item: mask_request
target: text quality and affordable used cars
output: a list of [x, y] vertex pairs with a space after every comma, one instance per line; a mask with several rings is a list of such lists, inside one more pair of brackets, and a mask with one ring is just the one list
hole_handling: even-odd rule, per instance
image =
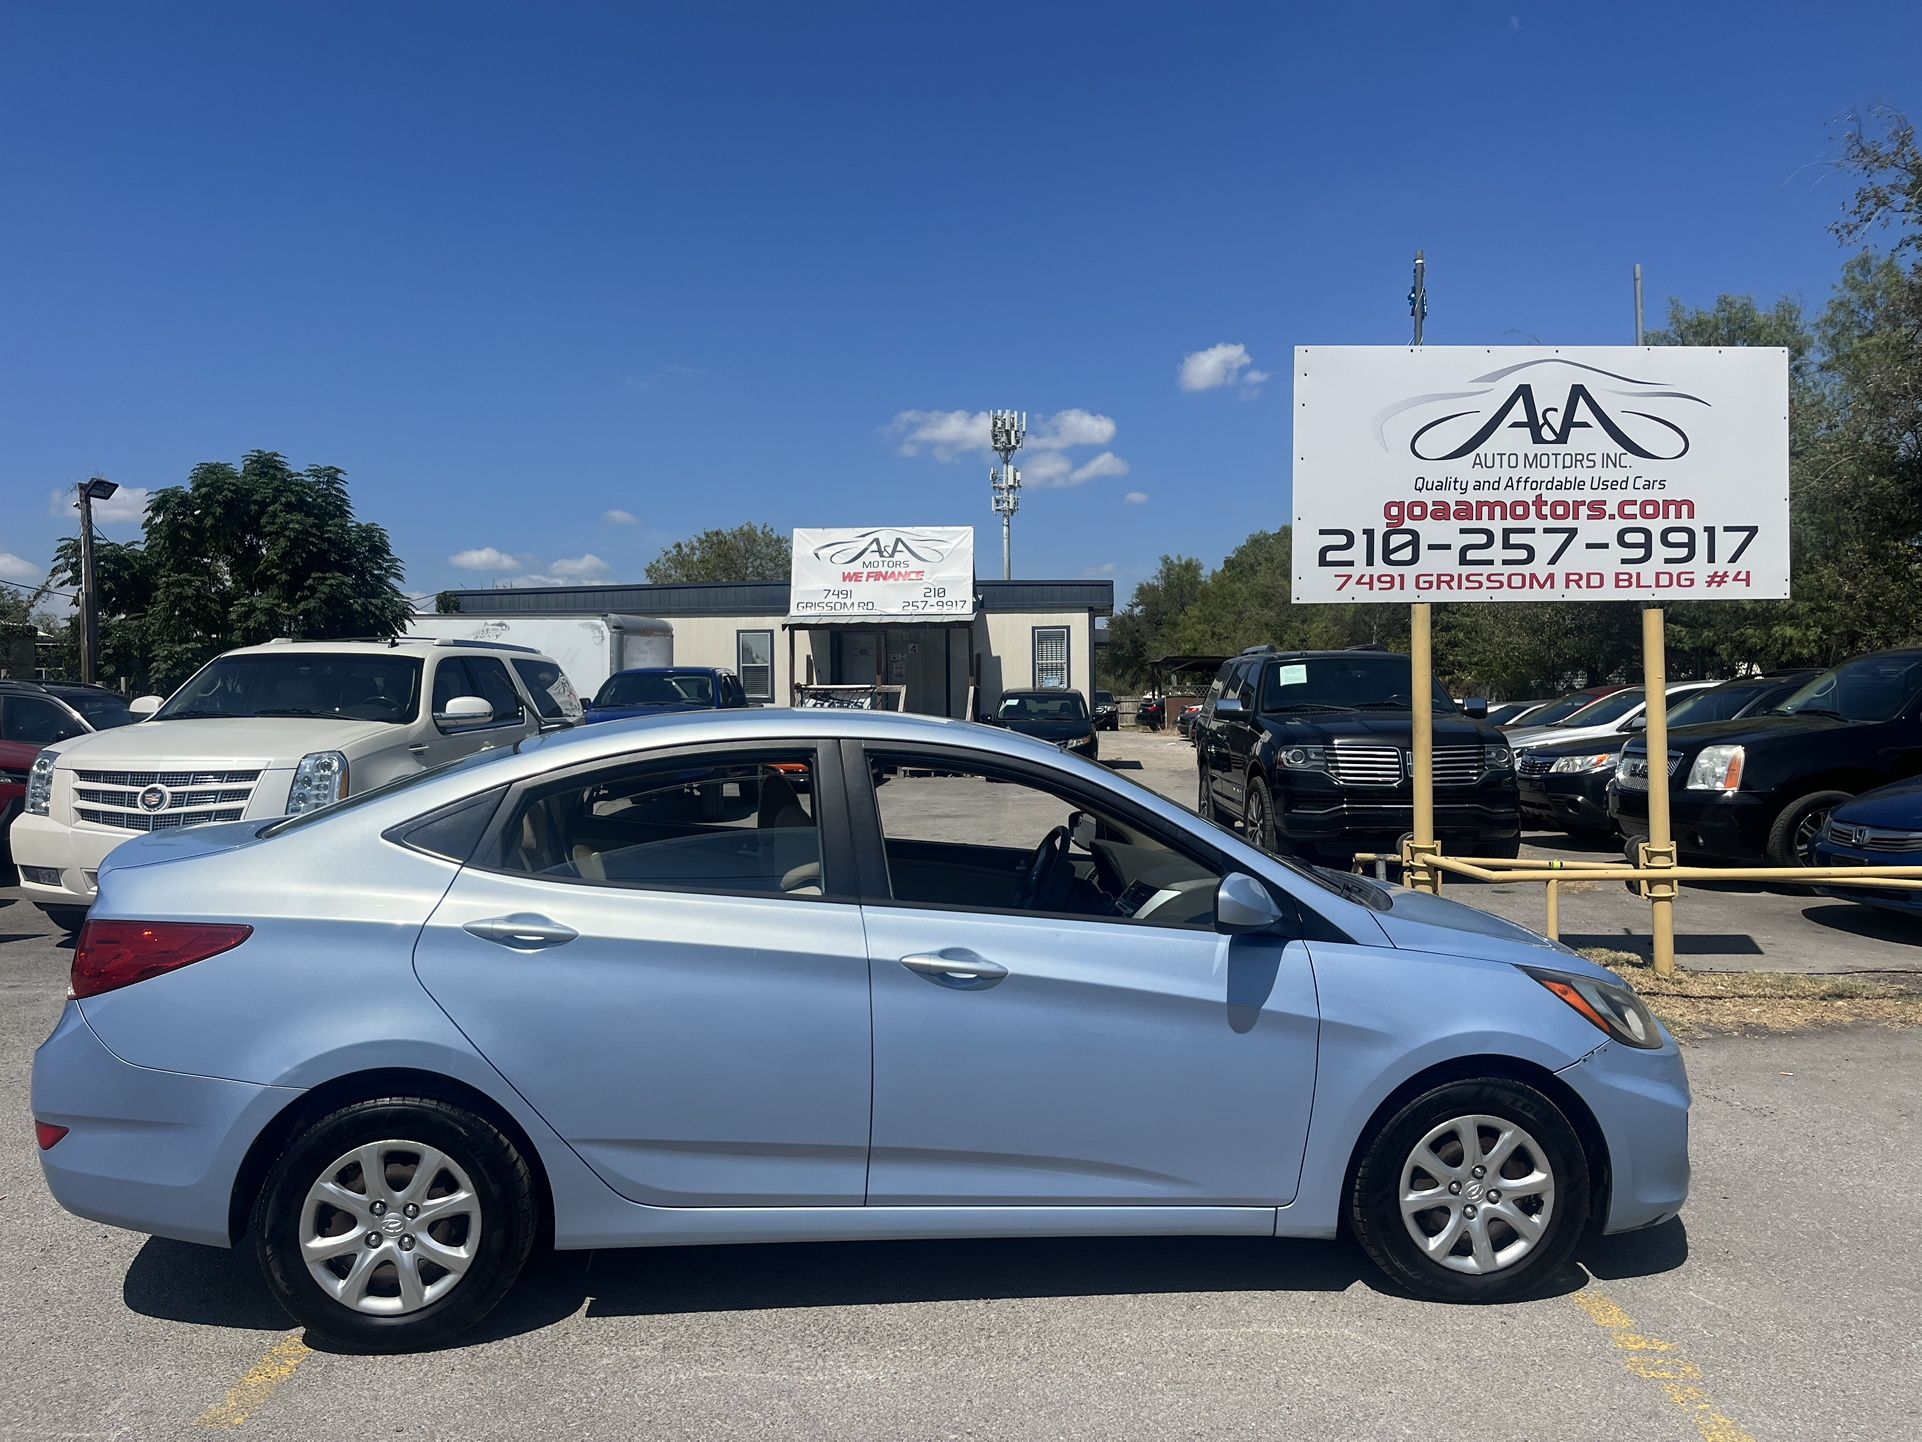
[[45, 1174], [58, 1201], [81, 1216], [190, 1242], [253, 1248], [277, 1297], [314, 1335], [372, 1349], [433, 1344], [481, 1318], [511, 1285], [538, 1234], [565, 1248], [872, 1238], [1190, 1233], [1330, 1238], [1346, 1225], [1392, 1278], [1428, 1298], [1490, 1302], [1523, 1295], [1557, 1272], [1586, 1231], [1642, 1228], [1676, 1215], [1687, 1193], [1687, 1085], [1677, 1044], [1611, 974], [1538, 935], [1444, 899], [1294, 866], [1055, 745], [972, 724], [860, 711], [718, 711], [588, 727], [476, 756], [281, 822], [244, 821], [140, 836], [108, 857], [73, 961], [71, 1002], [35, 1058], [32, 1105]]

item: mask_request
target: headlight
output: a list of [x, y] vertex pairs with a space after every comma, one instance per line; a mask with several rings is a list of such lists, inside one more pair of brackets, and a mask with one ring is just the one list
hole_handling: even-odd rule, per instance
[[1554, 971], [1523, 967], [1524, 971], [1611, 1038], [1631, 1047], [1657, 1050], [1662, 1044], [1661, 1032], [1652, 1015], [1636, 995], [1625, 985]]
[[1504, 771], [1512, 769], [1514, 761], [1513, 753], [1507, 745], [1484, 744], [1483, 751], [1484, 769], [1488, 771]]
[[1277, 758], [1284, 768], [1308, 770], [1329, 770], [1328, 748], [1321, 746], [1289, 746], [1277, 752]]
[[45, 816], [49, 814], [56, 753], [49, 750], [42, 750], [37, 755], [29, 771], [26, 792], [25, 809], [28, 814]]
[[1743, 772], [1745, 755], [1742, 745], [1719, 744], [1703, 748], [1692, 764], [1687, 782], [1687, 788], [1720, 791], [1733, 791], [1739, 788]]
[[1555, 773], [1591, 773], [1615, 768], [1619, 753], [1610, 752], [1559, 757], [1552, 765], [1551, 771]]
[[295, 815], [320, 809], [345, 798], [348, 788], [348, 760], [343, 753], [336, 751], [307, 754], [297, 765], [288, 797], [286, 814]]

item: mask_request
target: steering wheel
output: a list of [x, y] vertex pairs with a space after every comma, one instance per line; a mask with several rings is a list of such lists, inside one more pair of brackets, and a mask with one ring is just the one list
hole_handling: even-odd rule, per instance
[[1061, 878], [1066, 875], [1069, 862], [1070, 832], [1065, 825], [1057, 825], [1041, 840], [1025, 867], [1016, 893], [1015, 904], [1017, 909], [1033, 909], [1044, 897], [1052, 899], [1052, 893]]

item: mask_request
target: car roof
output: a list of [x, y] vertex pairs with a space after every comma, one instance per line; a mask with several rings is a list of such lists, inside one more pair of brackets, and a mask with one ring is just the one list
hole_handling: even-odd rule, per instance
[[535, 656], [541, 655], [532, 648], [484, 642], [447, 639], [397, 637], [390, 641], [364, 638], [310, 641], [278, 639], [256, 645], [231, 648], [220, 655], [394, 654], [422, 658], [434, 653], [469, 651], [500, 656], [520, 654]]
[[1002, 693], [1003, 698], [1015, 696], [1052, 696], [1081, 695], [1079, 688], [1041, 687], [1031, 687], [1029, 688], [1005, 688]]

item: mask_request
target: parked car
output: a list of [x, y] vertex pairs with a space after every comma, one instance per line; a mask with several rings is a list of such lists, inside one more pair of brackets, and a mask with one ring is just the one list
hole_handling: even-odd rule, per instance
[[0, 680], [0, 866], [10, 859], [9, 831], [13, 820], [23, 808], [30, 769], [44, 747], [97, 731], [128, 724], [135, 719], [124, 696], [107, 688], [75, 683]]
[[[1670, 811], [1673, 834], [1680, 851], [1694, 856], [1784, 866], [1810, 864], [1823, 826], [1834, 808], [1862, 792], [1922, 773], [1922, 647], [1883, 652], [1847, 662], [1811, 679], [1770, 713], [1672, 729], [1669, 734]], [[1647, 838], [1649, 755], [1639, 737], [1626, 745], [1609, 791], [1611, 815], [1630, 845]]]
[[1507, 702], [1492, 706], [1485, 718], [1488, 724], [1500, 727], [1523, 724], [1525, 718], [1535, 712], [1544, 710], [1554, 703], [1538, 700]]
[[995, 726], [1051, 743], [1062, 749], [1093, 759], [1098, 756], [1098, 737], [1085, 701], [1079, 691], [1055, 689], [1023, 689], [1004, 692], [991, 722]]
[[[1813, 844], [1813, 863], [1821, 867], [1922, 865], [1922, 776], [1875, 789], [1835, 807]], [[1817, 889], [1824, 895], [1911, 915], [1922, 914], [1922, 890], [1836, 886]]]
[[[1614, 831], [1607, 804], [1607, 791], [1625, 738], [1644, 729], [1646, 705], [1644, 688], [1627, 688], [1577, 713], [1559, 725], [1536, 732], [1510, 731], [1522, 814], [1529, 823], [1579, 834]], [[1697, 682], [1671, 683], [1665, 698], [1678, 716], [1694, 697], [1708, 694], [1721, 683]], [[1591, 713], [1609, 717], [1600, 725], [1580, 724]], [[1516, 739], [1526, 733], [1539, 738], [1524, 744]]]
[[1166, 721], [1166, 706], [1164, 698], [1157, 696], [1145, 696], [1138, 702], [1136, 719], [1139, 726], [1147, 730], [1157, 732], [1163, 729]]
[[[871, 712], [771, 708], [595, 726], [458, 762], [267, 827], [251, 822], [140, 837], [108, 859], [72, 964], [72, 1000], [35, 1058], [30, 1102], [44, 1175], [59, 1205], [95, 1221], [215, 1247], [247, 1246], [308, 1340], [369, 1351], [436, 1346], [483, 1318], [510, 1288], [539, 1236], [558, 1248], [918, 1237], [1153, 1234], [1355, 1237], [1390, 1277], [1423, 1297], [1479, 1303], [1530, 1295], [1562, 1274], [1589, 1225], [1617, 1233], [1673, 1218], [1686, 1199], [1688, 1083], [1675, 1041], [1612, 973], [1520, 927], [1441, 898], [1282, 862], [1165, 800], [1041, 742], [933, 719]], [[775, 768], [797, 765], [820, 777], [804, 797]]]
[[[1262, 848], [1307, 858], [1393, 849], [1412, 825], [1412, 683], [1409, 657], [1373, 650], [1278, 652], [1264, 646], [1223, 663], [1195, 724], [1200, 815], [1241, 829]], [[1460, 709], [1438, 685], [1433, 700], [1435, 825], [1446, 849], [1457, 854], [1513, 857], [1519, 852], [1520, 828], [1511, 752], [1499, 731]]]
[[616, 672], [603, 683], [586, 708], [585, 721], [594, 723], [694, 710], [743, 708], [749, 704], [745, 691], [733, 672], [719, 668], [677, 667], [645, 667]]
[[1192, 737], [1193, 727], [1201, 709], [1200, 702], [1184, 705], [1177, 717], [1176, 724], [1179, 735], [1185, 739]]
[[1096, 730], [1118, 731], [1119, 719], [1119, 710], [1112, 692], [1104, 690], [1093, 691], [1092, 710]]
[[1504, 723], [1504, 729], [1512, 732], [1524, 724], [1530, 727], [1555, 725], [1600, 700], [1627, 688], [1617, 685], [1603, 685], [1583, 689], [1537, 707], [1523, 718]]
[[481, 749], [503, 746], [569, 724], [540, 679], [561, 674], [553, 660], [527, 649], [476, 642], [398, 640], [271, 643], [229, 651], [211, 661], [167, 700], [143, 697], [132, 709], [152, 716], [141, 724], [67, 739], [41, 751], [30, 770], [24, 807], [10, 834], [22, 889], [57, 925], [76, 929], [93, 899], [96, 872], [111, 850], [134, 834], [305, 812]]

